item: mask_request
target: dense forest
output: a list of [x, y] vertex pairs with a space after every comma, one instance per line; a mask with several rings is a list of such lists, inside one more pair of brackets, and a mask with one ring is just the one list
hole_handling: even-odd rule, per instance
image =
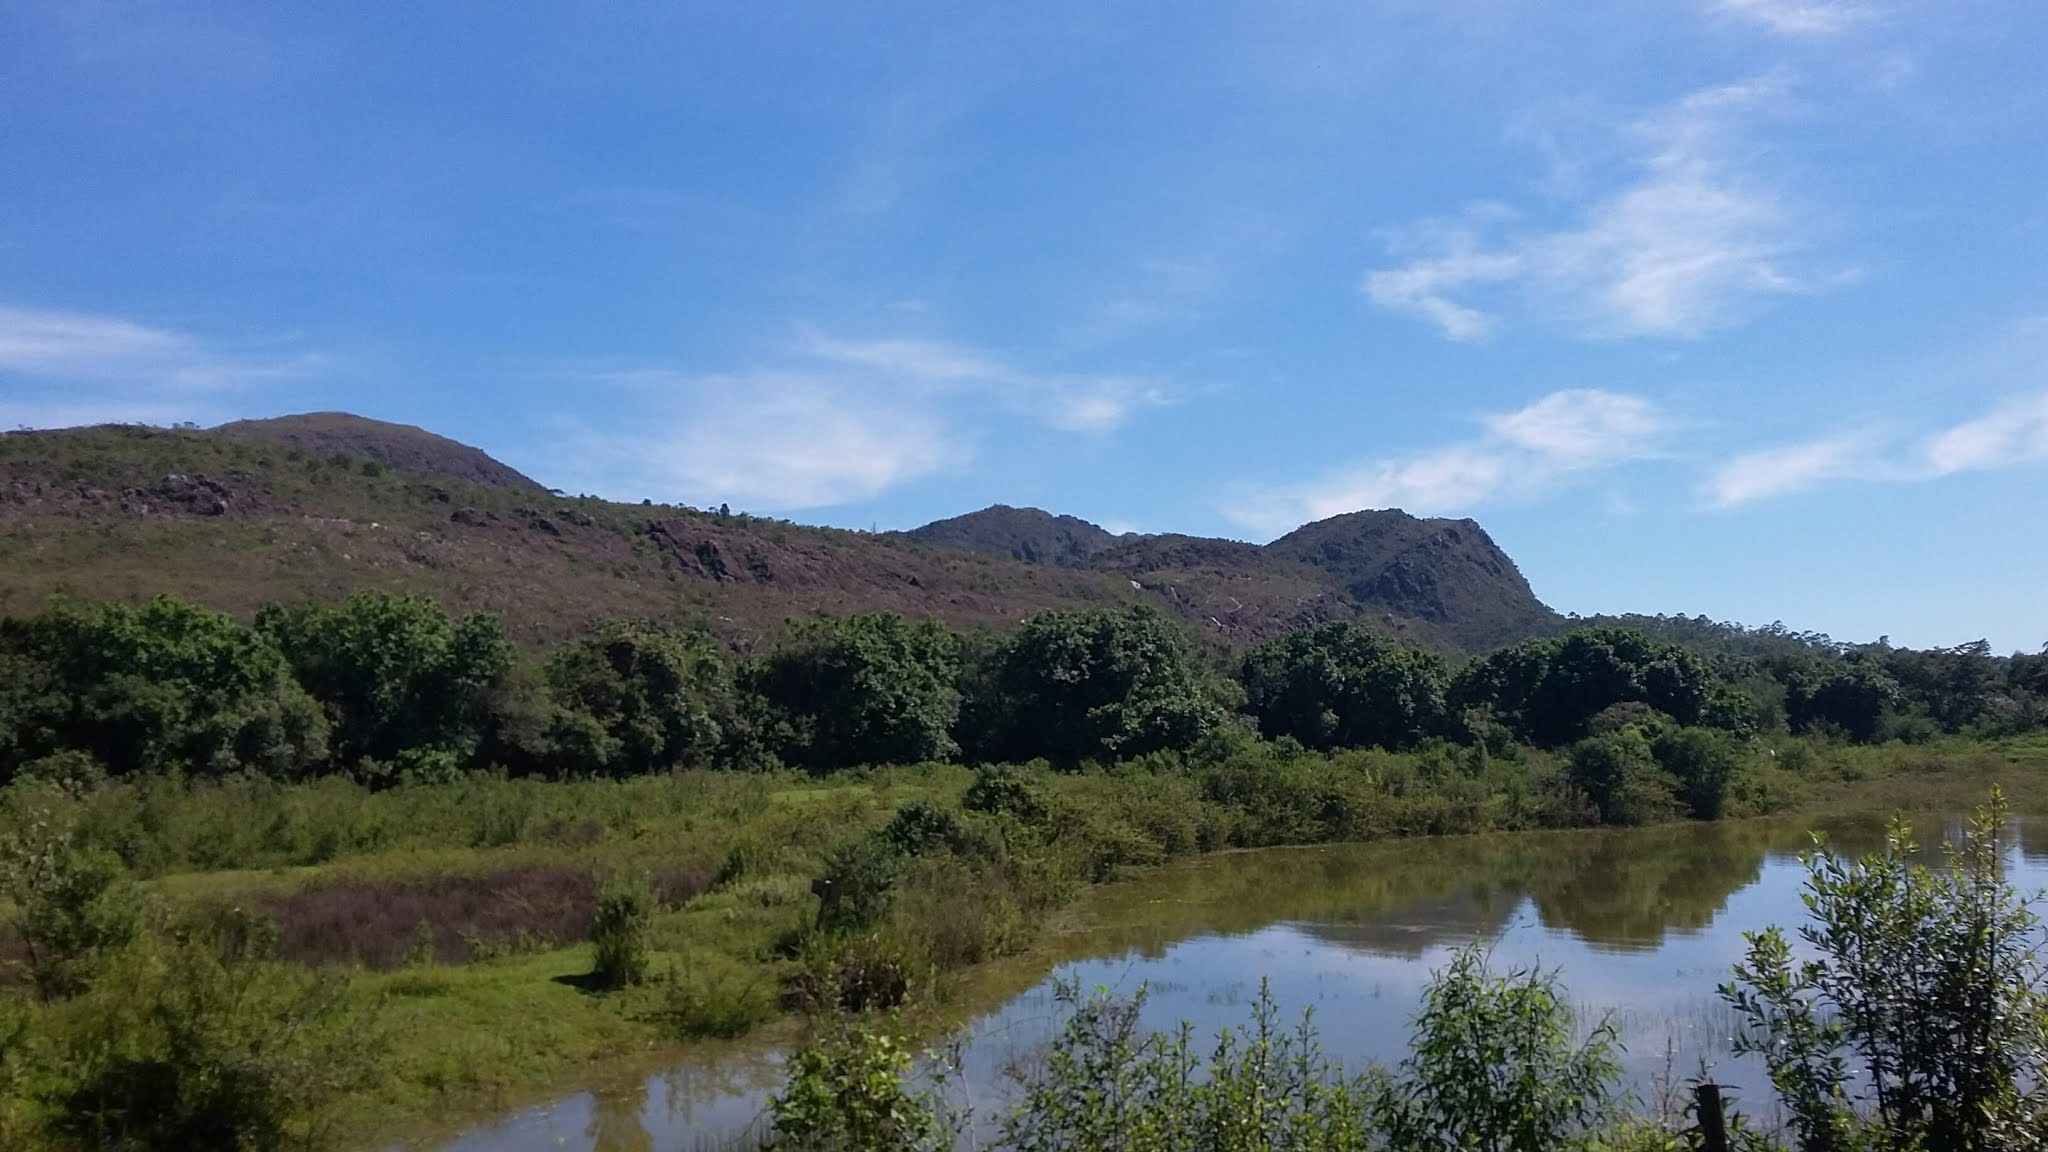
[[146, 604], [66, 604], [0, 622], [0, 784], [19, 775], [219, 777], [248, 772], [286, 781], [338, 773], [368, 784], [451, 779], [477, 769], [552, 779], [627, 776], [687, 767], [797, 767], [816, 773], [882, 764], [1047, 762], [1062, 769], [1190, 750], [1232, 731], [1319, 752], [1366, 748], [1408, 751], [1436, 741], [1502, 753], [1517, 745], [1569, 750], [1581, 785], [1609, 819], [1631, 819], [1630, 805], [1714, 812], [1712, 775], [1740, 740], [1768, 730], [1860, 743], [2017, 734], [2048, 723], [2048, 654], [1995, 657], [1983, 643], [1928, 650], [1834, 643], [1823, 637], [1665, 617], [1588, 622], [1559, 636], [1528, 640], [1457, 665], [1342, 621], [1286, 633], [1228, 662], [1198, 649], [1176, 622], [1143, 608], [1042, 612], [1006, 634], [966, 634], [888, 613], [802, 619], [757, 655], [740, 660], [706, 634], [624, 619], [544, 651], [520, 650], [490, 614], [452, 615], [428, 598], [367, 591], [336, 603], [266, 607], [250, 624], [166, 597]]

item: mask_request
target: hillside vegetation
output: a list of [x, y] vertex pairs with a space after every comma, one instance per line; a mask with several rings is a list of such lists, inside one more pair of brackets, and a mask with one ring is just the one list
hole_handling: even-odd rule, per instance
[[1085, 522], [1024, 509], [991, 509], [903, 534], [866, 534], [684, 507], [556, 496], [479, 452], [412, 428], [324, 414], [228, 425], [211, 432], [114, 427], [0, 435], [0, 611], [33, 611], [53, 593], [138, 600], [163, 592], [245, 616], [265, 602], [337, 598], [365, 588], [429, 594], [453, 607], [498, 612], [521, 641], [557, 640], [612, 616], [633, 615], [689, 623], [743, 646], [810, 612], [898, 611], [968, 628], [1008, 626], [1038, 610], [1147, 603], [1188, 623], [1203, 639], [1229, 648], [1252, 644], [1303, 625], [1342, 619], [1445, 654], [1478, 651], [1553, 628], [1557, 620], [1475, 522], [1417, 519], [1396, 511], [1360, 513], [1310, 525], [1269, 546], [1178, 536], [1115, 537]]

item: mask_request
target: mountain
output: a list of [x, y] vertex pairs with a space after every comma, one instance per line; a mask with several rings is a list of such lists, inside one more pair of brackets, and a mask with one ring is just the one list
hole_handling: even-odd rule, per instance
[[699, 624], [744, 649], [805, 613], [888, 610], [940, 619], [958, 628], [1005, 627], [1041, 609], [1153, 604], [1225, 648], [1252, 644], [1304, 623], [1348, 618], [1411, 643], [1459, 654], [1554, 629], [1557, 617], [1539, 603], [1512, 563], [1473, 521], [1419, 520], [1398, 512], [1359, 513], [1308, 526], [1268, 546], [1173, 535], [1117, 536], [1075, 518], [1001, 507], [901, 533], [871, 534], [679, 507], [558, 496], [475, 450], [420, 430], [324, 413], [199, 431], [113, 426], [0, 435], [0, 613], [33, 612], [54, 595], [138, 599], [164, 592], [246, 616], [266, 602], [337, 598], [367, 587], [431, 594], [454, 608], [497, 611], [517, 638], [538, 643], [573, 635], [610, 615], [648, 616]]
[[999, 504], [980, 511], [937, 521], [900, 534], [921, 542], [1024, 561], [1075, 567], [1115, 545], [1119, 537], [1092, 523], [1070, 515], [1057, 515], [1034, 508], [1018, 508]]
[[541, 484], [475, 448], [410, 425], [385, 422], [339, 412], [317, 412], [273, 418], [237, 421], [214, 427], [213, 434], [253, 438], [296, 447], [313, 455], [328, 456], [339, 453], [410, 471], [537, 493], [545, 490]]
[[1418, 645], [1449, 651], [1483, 650], [1552, 629], [1557, 618], [1535, 595], [1510, 557], [1472, 520], [1422, 519], [1397, 510], [1360, 511], [1309, 524], [1263, 547], [1239, 541], [1168, 534], [1117, 536], [1078, 518], [998, 505], [983, 511], [939, 521], [904, 534], [909, 538], [1029, 562], [1112, 572], [1168, 601], [1175, 610], [1226, 637], [1258, 637], [1325, 620], [1355, 619]]

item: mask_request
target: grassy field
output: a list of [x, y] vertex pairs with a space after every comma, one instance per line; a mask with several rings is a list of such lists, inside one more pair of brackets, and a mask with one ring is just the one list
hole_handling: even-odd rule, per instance
[[[956, 766], [897, 767], [818, 779], [790, 774], [691, 772], [627, 780], [556, 783], [487, 778], [371, 791], [336, 779], [305, 784], [122, 782], [56, 801], [85, 840], [113, 848], [145, 882], [162, 923], [192, 909], [253, 908], [276, 922], [280, 959], [329, 974], [349, 1017], [368, 1022], [379, 1054], [369, 1078], [340, 1102], [345, 1142], [408, 1128], [427, 1115], [464, 1116], [517, 1106], [566, 1083], [668, 1059], [708, 1037], [784, 1037], [825, 987], [899, 986], [892, 997], [940, 1014], [1001, 996], [1052, 962], [1034, 942], [1082, 886], [1173, 857], [1237, 847], [1566, 826], [1585, 818], [1559, 798], [1557, 760], [1536, 752], [1490, 762], [1465, 750], [1284, 757], [1266, 745], [1250, 745], [1197, 762], [1164, 759], [1088, 774], [1020, 773], [1044, 813], [1035, 828], [1011, 816], [960, 812], [975, 773]], [[2048, 811], [2048, 738], [2018, 741], [1848, 748], [1786, 740], [1756, 753], [1737, 792], [1736, 813], [1966, 806], [2000, 782], [2021, 811]], [[895, 874], [886, 910], [854, 931], [822, 933], [816, 884], [916, 803], [966, 819], [975, 846], [911, 856]], [[644, 876], [659, 899], [649, 938], [652, 978], [639, 986], [600, 994], [589, 987], [592, 953], [582, 937], [604, 883]], [[28, 798], [8, 794], [8, 820]]]

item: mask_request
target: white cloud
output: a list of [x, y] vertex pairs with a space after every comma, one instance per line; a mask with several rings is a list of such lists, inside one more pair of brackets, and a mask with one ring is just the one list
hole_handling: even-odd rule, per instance
[[1588, 389], [1557, 391], [1516, 412], [1486, 417], [1484, 423], [1494, 438], [1564, 464], [1619, 462], [1650, 454], [1656, 438], [1669, 426], [1654, 404], [1641, 397]]
[[1717, 468], [1707, 482], [1706, 491], [1710, 506], [1727, 509], [1796, 492], [1830, 481], [1874, 477], [1885, 472], [1871, 437], [1860, 432], [1785, 445], [1743, 454]]
[[1024, 371], [980, 350], [944, 342], [905, 338], [845, 339], [811, 331], [802, 335], [769, 367], [734, 374], [697, 375], [665, 369], [599, 373], [590, 377], [633, 393], [636, 427], [616, 436], [580, 431], [568, 438], [573, 456], [559, 466], [594, 490], [629, 499], [651, 496], [694, 504], [732, 503], [759, 510], [788, 510], [836, 505], [869, 499], [901, 484], [966, 467], [973, 457], [973, 436], [965, 426], [977, 408], [1015, 409], [1056, 430], [1103, 435], [1123, 425], [1138, 409], [1167, 402], [1163, 388], [1143, 378], [1089, 374], [1043, 374]]
[[213, 415], [211, 395], [235, 388], [302, 374], [318, 365], [318, 359], [309, 355], [265, 356], [227, 353], [188, 333], [109, 315], [0, 306], [0, 381], [6, 381], [11, 394], [0, 416], [10, 426], [59, 427], [83, 423], [172, 421]]
[[1962, 472], [2003, 469], [2048, 462], [2048, 392], [2011, 400], [1983, 416], [1920, 436], [1882, 435], [1872, 432], [1845, 433], [1744, 454], [1717, 468], [1706, 483], [1705, 494], [1710, 506], [1726, 509], [1804, 491], [1828, 482], [1847, 480], [1898, 483], [1929, 481]]
[[1937, 476], [1963, 471], [2002, 468], [2048, 460], [2048, 393], [2008, 403], [1989, 415], [1953, 427], [1933, 437], [1923, 448], [1922, 457], [1927, 473]]
[[1695, 336], [1733, 322], [1756, 298], [1807, 289], [1808, 283], [1785, 266], [1801, 243], [1800, 229], [1779, 194], [1750, 172], [1742, 142], [1748, 119], [1777, 105], [1786, 87], [1781, 77], [1767, 76], [1749, 82], [1702, 90], [1624, 126], [1621, 135], [1633, 158], [1627, 178], [1614, 191], [1581, 204], [1577, 221], [1567, 227], [1502, 234], [1500, 212], [1460, 224], [1427, 226], [1422, 231], [1423, 254], [1401, 265], [1368, 273], [1363, 290], [1377, 305], [1426, 318], [1452, 340], [1472, 341], [1491, 334], [1511, 296], [1532, 309], [1557, 311], [1565, 323], [1592, 337]]
[[942, 342], [897, 338], [847, 341], [811, 332], [800, 341], [796, 350], [803, 357], [877, 371], [900, 379], [942, 383], [1004, 383], [1016, 374], [977, 351]]
[[1253, 529], [1277, 534], [1301, 523], [1366, 508], [1397, 508], [1424, 515], [1458, 512], [1508, 494], [1528, 495], [1573, 476], [1657, 455], [1659, 439], [1671, 426], [1654, 404], [1644, 398], [1582, 388], [1553, 393], [1517, 411], [1484, 416], [1482, 436], [1412, 456], [1364, 462], [1341, 468], [1302, 484], [1243, 488], [1221, 511], [1232, 519]]
[[1099, 374], [1040, 374], [1019, 369], [981, 351], [944, 342], [910, 339], [843, 340], [813, 333], [799, 342], [796, 350], [802, 357], [841, 367], [871, 372], [894, 382], [978, 389], [1058, 430], [1101, 435], [1118, 429], [1141, 409], [1169, 403], [1168, 393], [1158, 382], [1136, 377]]
[[820, 507], [867, 499], [903, 483], [964, 465], [972, 456], [962, 438], [935, 413], [888, 398], [850, 395], [841, 382], [809, 375], [771, 372], [693, 377], [659, 370], [613, 374], [605, 379], [638, 392], [641, 403], [633, 432], [611, 435], [580, 431], [568, 438], [584, 485], [621, 499], [650, 497], [699, 505], [734, 503], [753, 509], [778, 510]]
[[1747, 21], [1779, 34], [1794, 36], [1822, 36], [1838, 33], [1865, 20], [1871, 14], [1865, 6], [1840, 0], [1711, 0], [1710, 9], [1723, 17]]

